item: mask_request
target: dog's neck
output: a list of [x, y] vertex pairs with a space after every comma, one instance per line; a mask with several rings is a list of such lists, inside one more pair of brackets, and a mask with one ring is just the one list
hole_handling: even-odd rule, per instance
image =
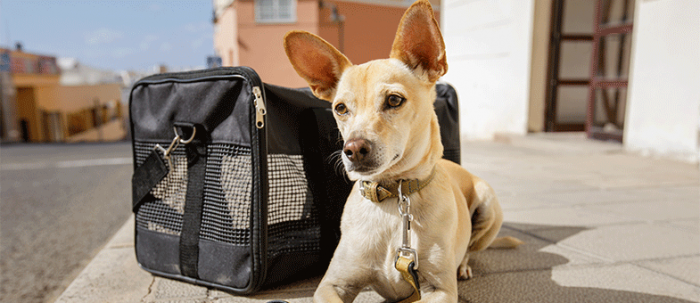
[[419, 191], [428, 185], [434, 178], [436, 172], [435, 166], [428, 177], [424, 179], [415, 179], [403, 180], [403, 179], [392, 182], [379, 184], [379, 182], [364, 181], [360, 181], [360, 194], [367, 199], [376, 203], [380, 203], [388, 198], [395, 198], [404, 195], [408, 196]]

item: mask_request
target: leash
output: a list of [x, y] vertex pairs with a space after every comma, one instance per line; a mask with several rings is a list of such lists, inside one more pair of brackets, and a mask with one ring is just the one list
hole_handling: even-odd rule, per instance
[[[398, 187], [398, 198], [399, 196], [398, 206], [399, 212], [402, 218], [402, 245], [397, 249], [397, 253], [395, 261], [395, 267], [401, 274], [404, 280], [412, 286], [414, 292], [408, 297], [398, 302], [400, 303], [407, 303], [417, 301], [421, 299], [420, 288], [417, 272], [419, 263], [417, 253], [415, 249], [411, 248], [411, 222], [413, 219], [411, 212], [411, 203], [409, 197], [402, 193], [403, 181], [401, 180]], [[427, 182], [431, 180], [435, 172], [434, 170]]]

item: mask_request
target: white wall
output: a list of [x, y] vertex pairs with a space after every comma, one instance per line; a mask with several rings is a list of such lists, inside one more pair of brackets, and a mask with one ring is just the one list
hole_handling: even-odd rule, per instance
[[700, 0], [638, 0], [636, 1], [628, 100], [628, 106], [624, 137], [624, 146], [629, 150], [675, 157], [694, 162], [698, 162], [698, 127], [700, 116]]
[[441, 26], [446, 45], [447, 61], [450, 69], [443, 79], [455, 86], [460, 99], [460, 112], [461, 134], [468, 139], [492, 139], [495, 133], [508, 133], [525, 134], [527, 130], [531, 51], [534, 8], [534, 0], [443, 0], [441, 11]]

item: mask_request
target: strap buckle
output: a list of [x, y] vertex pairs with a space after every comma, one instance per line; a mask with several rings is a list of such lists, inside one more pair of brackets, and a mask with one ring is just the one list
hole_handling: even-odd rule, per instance
[[399, 258], [405, 258], [410, 260], [414, 263], [413, 269], [416, 270], [418, 269], [418, 259], [416, 249], [408, 248], [401, 247], [396, 250], [397, 254], [394, 262], [396, 267], [396, 263], [398, 262]]

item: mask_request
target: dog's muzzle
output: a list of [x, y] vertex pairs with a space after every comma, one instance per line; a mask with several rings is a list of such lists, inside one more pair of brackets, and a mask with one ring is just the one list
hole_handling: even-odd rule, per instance
[[371, 141], [360, 138], [354, 138], [345, 142], [343, 149], [343, 154], [345, 159], [346, 169], [349, 171], [353, 171], [363, 173], [369, 172], [377, 168], [377, 166], [374, 155], [372, 152], [373, 148], [373, 144]]

